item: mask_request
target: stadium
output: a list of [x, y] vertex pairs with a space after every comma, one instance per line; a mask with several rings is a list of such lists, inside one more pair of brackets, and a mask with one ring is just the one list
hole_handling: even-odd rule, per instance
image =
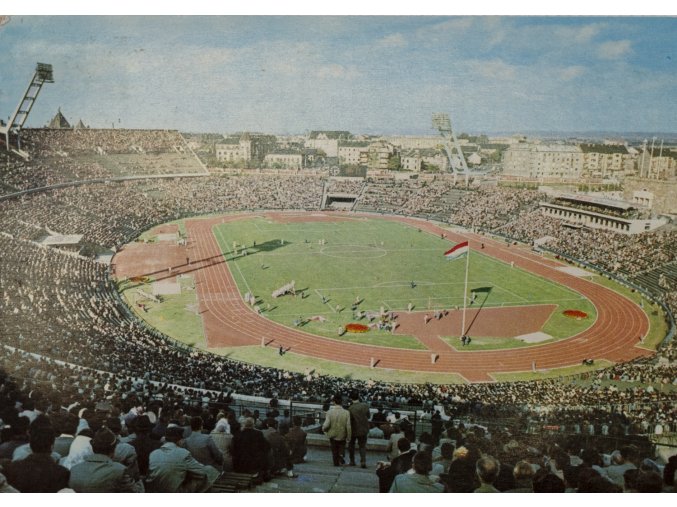
[[[193, 451], [199, 478], [172, 491], [386, 492], [400, 480], [386, 476], [376, 462], [407, 455], [415, 473], [435, 478], [440, 492], [472, 492], [486, 483], [506, 492], [529, 482], [531, 490], [598, 492], [643, 491], [658, 476], [665, 492], [674, 485], [677, 422], [674, 313], [677, 309], [676, 233], [671, 224], [638, 235], [576, 225], [543, 212], [543, 194], [530, 186], [500, 184], [490, 172], [436, 171], [403, 178], [381, 170], [358, 176], [341, 174], [322, 164], [307, 168], [214, 166], [215, 136], [168, 130], [72, 127], [60, 110], [46, 128], [23, 127], [29, 112], [4, 124], [0, 144], [0, 390], [2, 430], [0, 465], [11, 487], [27, 492], [16, 456], [45, 453], [36, 436], [46, 431], [79, 442], [123, 465], [129, 491], [171, 491], [156, 475], [151, 449], [207, 434], [218, 451], [218, 460]], [[367, 406], [367, 425], [356, 443], [368, 453], [337, 455], [326, 425], [336, 407]], [[79, 491], [76, 476], [88, 461], [69, 443], [58, 461], [70, 470], [70, 488]], [[449, 166], [462, 152], [438, 115], [432, 119], [449, 148]], [[51, 66], [38, 63], [32, 83], [52, 83]], [[260, 448], [237, 433], [264, 433], [263, 458], [253, 462]], [[110, 433], [135, 456], [126, 460], [104, 441]], [[568, 208], [587, 212], [592, 204], [567, 200]], [[29, 90], [17, 108], [38, 98]], [[637, 475], [614, 476], [631, 465]], [[155, 446], [135, 447], [144, 436]], [[303, 434], [301, 445], [286, 436]], [[242, 132], [239, 143], [254, 137]], [[529, 472], [516, 473], [524, 462]], [[561, 197], [548, 202], [561, 207]]]

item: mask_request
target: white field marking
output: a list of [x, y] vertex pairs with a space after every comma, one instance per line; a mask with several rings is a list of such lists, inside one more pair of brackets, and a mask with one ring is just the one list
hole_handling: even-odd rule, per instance
[[499, 285], [494, 282], [493, 285], [497, 288], [525, 301], [525, 302], [530, 300], [522, 296], [514, 292]]
[[[247, 289], [247, 292], [252, 293], [252, 291], [247, 281], [234, 257], [233, 256], [232, 263], [234, 264], [238, 271]], [[226, 239], [220, 229], [221, 228], [217, 228], [218, 234], [221, 238], [225, 245], [228, 250], [228, 253], [232, 254], [233, 253]], [[218, 240], [217, 243], [218, 246]]]

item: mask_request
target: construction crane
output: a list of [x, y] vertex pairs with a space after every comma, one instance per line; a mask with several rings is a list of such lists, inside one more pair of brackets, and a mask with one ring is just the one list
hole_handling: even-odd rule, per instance
[[448, 113], [434, 113], [432, 116], [432, 128], [436, 128], [445, 141], [444, 146], [448, 159], [450, 170], [454, 176], [454, 184], [456, 184], [458, 175], [464, 176], [466, 187], [468, 184], [469, 174], [469, 170], [464, 156], [457, 138], [452, 128]]
[[[17, 107], [9, 119], [6, 125], [0, 125], [0, 134], [4, 134], [5, 140], [5, 146], [7, 150], [13, 151], [27, 159], [28, 154], [21, 150], [21, 145], [20, 132], [23, 127], [36, 100], [42, 87], [46, 83], [54, 83], [52, 64], [38, 63], [37, 64], [34, 74], [22, 98]], [[16, 150], [11, 148], [10, 141], [10, 134], [16, 134], [17, 138]]]

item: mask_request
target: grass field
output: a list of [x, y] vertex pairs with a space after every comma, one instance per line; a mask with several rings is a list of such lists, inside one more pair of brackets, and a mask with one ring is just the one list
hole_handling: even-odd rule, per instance
[[[381, 220], [361, 219], [333, 222], [278, 223], [259, 217], [214, 226], [214, 233], [241, 293], [251, 292], [257, 297], [264, 316], [287, 326], [293, 326], [295, 321], [321, 315], [326, 322], [312, 321], [303, 325], [304, 331], [335, 338], [339, 327], [355, 321], [351, 307], [356, 299], [362, 301], [356, 309], [364, 311], [405, 310], [410, 303], [415, 310], [448, 309], [463, 304], [465, 260], [447, 261], [442, 254], [452, 245], [447, 241], [404, 224]], [[474, 250], [470, 256], [469, 290], [479, 290], [476, 304], [486, 307], [559, 304], [542, 330], [557, 339], [568, 337], [589, 327], [595, 319], [595, 310], [590, 302], [573, 291], [484, 255]], [[372, 330], [364, 334], [345, 334], [342, 339], [363, 343], [413, 349], [422, 347], [415, 337], [391, 335], [388, 331]], [[303, 291], [306, 297], [288, 295], [273, 299], [270, 293], [294, 279], [297, 292]], [[578, 321], [562, 316], [562, 311], [569, 308], [582, 310], [590, 314], [588, 319]], [[248, 255], [242, 254], [244, 244]]]

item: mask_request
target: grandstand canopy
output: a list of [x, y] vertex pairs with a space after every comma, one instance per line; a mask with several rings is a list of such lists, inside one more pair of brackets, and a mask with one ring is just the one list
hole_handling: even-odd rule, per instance
[[588, 195], [568, 194], [560, 194], [555, 197], [558, 199], [581, 204], [586, 204], [620, 210], [625, 211], [639, 207], [635, 204], [627, 201], [617, 200]]

